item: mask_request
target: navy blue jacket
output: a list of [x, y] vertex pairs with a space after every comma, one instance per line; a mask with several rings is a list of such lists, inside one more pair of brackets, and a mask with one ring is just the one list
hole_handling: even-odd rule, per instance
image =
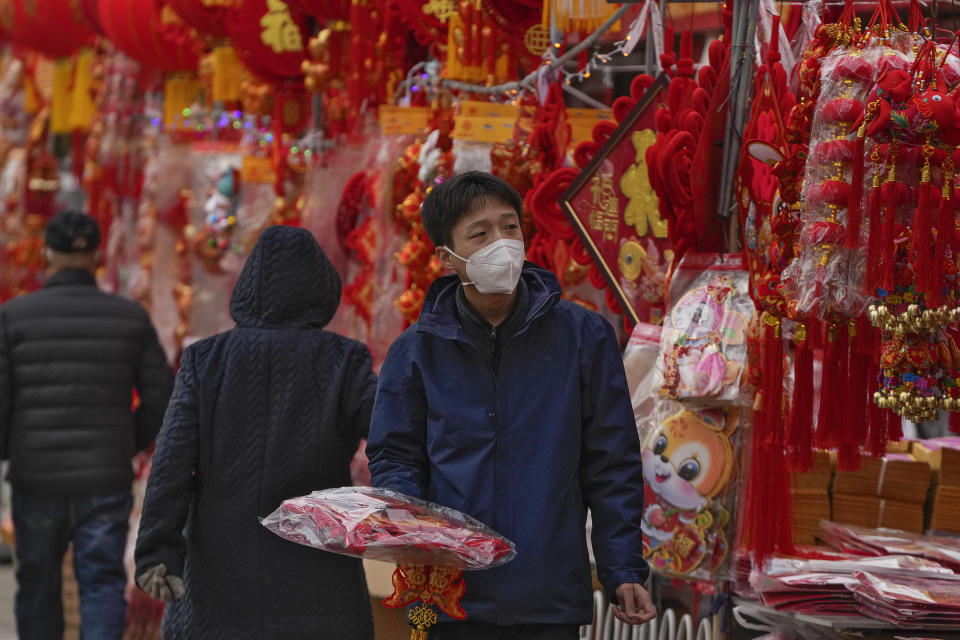
[[367, 447], [373, 484], [446, 505], [470, 514], [515, 542], [519, 553], [511, 563], [492, 570], [467, 573], [463, 606], [469, 620], [499, 624], [589, 623], [592, 618], [591, 576], [585, 537], [585, 519], [588, 506], [593, 516], [593, 542], [599, 577], [610, 597], [621, 583], [644, 583], [649, 570], [642, 556], [643, 487], [640, 446], [616, 335], [611, 325], [598, 314], [560, 298], [561, 288], [551, 273], [528, 263], [521, 274], [529, 291], [528, 313], [520, 328], [504, 343], [497, 374], [458, 320], [456, 308], [457, 276], [438, 279], [429, 290], [420, 319], [394, 342], [382, 368]]

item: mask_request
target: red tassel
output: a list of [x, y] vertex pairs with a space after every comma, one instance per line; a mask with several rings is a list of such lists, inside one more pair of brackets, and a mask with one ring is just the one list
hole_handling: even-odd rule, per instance
[[898, 442], [903, 439], [902, 422], [902, 417], [891, 411], [887, 411], [887, 422], [885, 432], [885, 443], [884, 447], [886, 448], [886, 443], [893, 442]]
[[960, 434], [960, 413], [954, 412], [950, 412], [949, 423], [949, 430], [953, 433]]
[[881, 456], [886, 452], [886, 414], [889, 410], [881, 409], [872, 398], [879, 389], [879, 380], [880, 372], [878, 360], [873, 360], [870, 367], [870, 377], [868, 389], [869, 397], [869, 405], [867, 414], [868, 420], [868, 433], [865, 450], [868, 455], [875, 457]]
[[925, 163], [922, 172], [921, 182], [918, 186], [918, 202], [912, 225], [912, 231], [910, 253], [913, 263], [913, 268], [918, 290], [925, 295], [930, 293], [932, 276], [932, 229], [933, 225], [932, 212], [932, 195], [930, 183], [930, 172], [929, 163]]
[[790, 453], [790, 465], [792, 470], [803, 472], [811, 470], [813, 465], [813, 356], [811, 347], [807, 338], [807, 328], [800, 324], [795, 337], [796, 347], [794, 362], [794, 384], [788, 429], [787, 448]]
[[846, 358], [847, 332], [845, 326], [830, 325], [828, 331], [827, 345], [822, 365], [820, 397], [815, 443], [818, 448], [834, 449], [840, 445], [842, 428], [843, 384], [846, 380]]
[[765, 424], [770, 444], [783, 444], [782, 394], [783, 382], [783, 350], [780, 320], [766, 313], [762, 316], [764, 322], [763, 367], [761, 374], [762, 411], [764, 415]]
[[937, 234], [934, 251], [933, 262], [933, 280], [929, 300], [926, 304], [930, 308], [939, 307], [946, 284], [946, 274], [945, 263], [948, 257], [948, 250], [952, 244], [955, 231], [955, 203], [952, 196], [953, 178], [954, 180], [952, 161], [948, 159], [943, 164], [944, 180], [937, 220]]
[[866, 444], [867, 427], [868, 377], [870, 359], [869, 352], [864, 343], [867, 337], [865, 324], [861, 318], [849, 325], [851, 331], [847, 381], [845, 388], [848, 398], [844, 405], [844, 431], [842, 437], [843, 441], [839, 450], [838, 463], [843, 470], [857, 470], [861, 464], [860, 446]]
[[882, 187], [883, 198], [885, 206], [885, 215], [883, 223], [883, 231], [881, 247], [881, 254], [882, 262], [880, 288], [892, 292], [894, 285], [894, 266], [896, 259], [895, 232], [896, 214], [899, 203], [899, 183], [887, 180]]
[[862, 208], [864, 172], [865, 131], [866, 119], [858, 132], [852, 162], [852, 169], [849, 200], [847, 208], [846, 233], [844, 243], [845, 248], [855, 250], [860, 246], [860, 232], [862, 221]]
[[865, 282], [866, 288], [865, 292], [872, 295], [879, 285], [881, 269], [880, 270], [883, 233], [881, 220], [882, 210], [882, 193], [880, 181], [880, 171], [878, 167], [875, 173], [869, 199], [869, 228]]

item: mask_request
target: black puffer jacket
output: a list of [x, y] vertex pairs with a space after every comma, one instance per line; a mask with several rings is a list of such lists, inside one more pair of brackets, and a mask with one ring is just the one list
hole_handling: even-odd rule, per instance
[[[9, 478], [15, 490], [44, 495], [91, 495], [129, 491], [132, 479], [131, 456], [150, 445], [158, 432], [174, 380], [146, 310], [135, 303], [100, 291], [91, 272], [80, 270], [62, 270], [50, 277], [42, 290], [9, 301], [0, 308], [0, 455], [10, 460]], [[132, 411], [133, 390], [137, 388], [142, 402], [137, 412]]]
[[137, 576], [159, 563], [186, 581], [186, 596], [166, 609], [163, 638], [217, 640], [313, 638], [370, 639], [374, 633], [362, 562], [290, 543], [265, 530], [257, 521], [277, 508], [284, 499], [350, 483], [349, 463], [361, 437], [367, 434], [376, 385], [369, 352], [363, 344], [323, 330], [339, 304], [341, 280], [312, 236], [300, 228], [272, 227], [263, 232], [234, 289], [230, 308], [237, 328], [192, 345], [185, 351], [172, 398], [157, 444], [136, 547]]

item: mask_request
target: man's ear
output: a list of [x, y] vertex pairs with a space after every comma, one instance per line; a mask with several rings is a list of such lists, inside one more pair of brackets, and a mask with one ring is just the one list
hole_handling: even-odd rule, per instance
[[440, 246], [435, 248], [434, 253], [442, 265], [447, 269], [451, 271], [455, 270], [453, 261], [455, 259], [447, 248]]

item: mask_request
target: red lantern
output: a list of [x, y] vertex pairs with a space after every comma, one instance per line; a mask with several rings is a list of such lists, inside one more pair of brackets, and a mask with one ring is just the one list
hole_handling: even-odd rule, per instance
[[12, 19], [8, 30], [11, 41], [51, 57], [63, 57], [69, 55], [84, 45], [90, 44], [94, 35], [77, 4], [68, 0], [12, 0], [9, 6], [4, 6], [3, 11]]
[[94, 30], [96, 32], [102, 35], [104, 33], [100, 22], [99, 9], [99, 4], [98, 0], [79, 0], [79, 6], [83, 16], [86, 21]]
[[405, 24], [412, 31], [420, 44], [427, 46], [437, 42], [446, 41], [448, 31], [447, 26], [450, 15], [456, 11], [455, 3], [437, 9], [434, 5], [427, 6], [426, 0], [388, 0], [389, 4], [400, 13]]
[[167, 0], [166, 4], [188, 25], [197, 30], [199, 34], [216, 38], [224, 38], [228, 35], [225, 23], [226, 16], [231, 4], [225, 1], [219, 2], [199, 2], [195, 0]]
[[273, 84], [281, 84], [291, 81], [302, 82], [301, 64], [306, 57], [306, 45], [308, 37], [303, 16], [291, 10], [289, 4], [282, 0], [246, 0], [237, 10], [229, 12], [227, 26], [232, 44], [245, 66], [259, 77]]
[[351, 4], [350, 0], [286, 0], [291, 10], [304, 15], [309, 16], [315, 19], [320, 23], [321, 27], [329, 22], [339, 20], [348, 20]]
[[542, 17], [542, 0], [483, 0], [484, 9], [492, 17], [499, 27], [515, 36], [523, 36], [529, 28], [541, 21]]
[[147, 67], [163, 71], [193, 70], [197, 68], [199, 44], [191, 34], [189, 29], [169, 7], [165, 7], [162, 0], [99, 0], [99, 15], [104, 32], [114, 43], [119, 50]]

